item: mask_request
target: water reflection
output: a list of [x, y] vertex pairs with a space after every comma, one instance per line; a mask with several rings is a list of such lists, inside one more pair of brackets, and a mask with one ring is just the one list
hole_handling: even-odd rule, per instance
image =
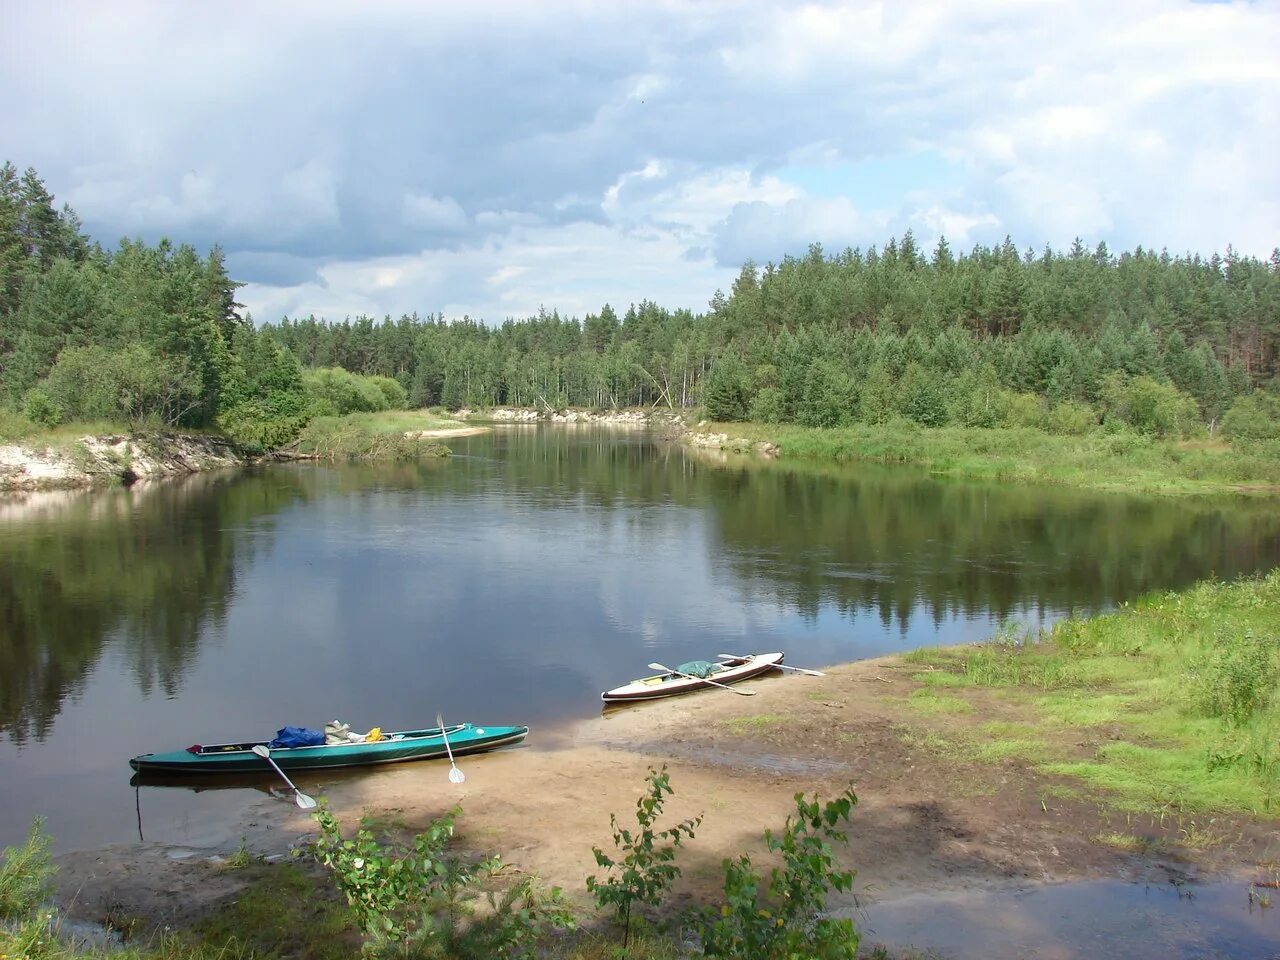
[[650, 660], [680, 662], [725, 649], [786, 649], [794, 662], [818, 665], [920, 644], [978, 639], [1010, 614], [1033, 619], [1102, 608], [1153, 589], [1272, 567], [1280, 561], [1280, 516], [1266, 504], [1186, 503], [935, 480], [908, 469], [793, 469], [780, 465], [710, 464], [644, 434], [517, 429], [455, 441], [451, 460], [342, 467], [281, 466], [136, 489], [1, 501], [0, 509], [0, 801], [18, 814], [0, 826], [0, 843], [19, 838], [30, 815], [44, 812], [63, 846], [129, 839], [134, 797], [81, 810], [75, 798], [126, 789], [128, 756], [202, 740], [256, 738], [290, 722], [316, 726], [337, 715], [361, 727], [407, 728], [429, 722], [439, 709], [460, 720], [541, 724], [596, 712], [599, 692], [638, 674]]
[[138, 691], [145, 697], [157, 689], [169, 698], [179, 694], [184, 668], [196, 652], [202, 621], [222, 619], [235, 587], [235, 568], [253, 549], [253, 540], [227, 536], [228, 527], [256, 516], [270, 515], [302, 493], [294, 478], [283, 475], [246, 482], [245, 478], [225, 474], [192, 477], [182, 481], [98, 492], [33, 494], [7, 499], [0, 514], [0, 698], [0, 730], [17, 743], [46, 737], [64, 701], [80, 692], [108, 637], [116, 637]]

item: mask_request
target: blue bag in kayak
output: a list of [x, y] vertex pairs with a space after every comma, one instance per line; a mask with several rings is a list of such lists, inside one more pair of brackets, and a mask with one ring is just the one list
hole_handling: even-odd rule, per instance
[[269, 749], [273, 749], [324, 745], [325, 739], [323, 732], [306, 728], [291, 726], [286, 726], [278, 730], [276, 738], [268, 744]]

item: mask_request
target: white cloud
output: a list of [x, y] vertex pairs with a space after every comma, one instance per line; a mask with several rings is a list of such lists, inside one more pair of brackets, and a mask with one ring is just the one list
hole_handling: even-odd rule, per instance
[[[1265, 257], [1280, 240], [1280, 187], [1271, 168], [1280, 152], [1280, 7], [1274, 3], [1082, 0], [748, 3], [586, 5], [578, 2], [352, 6], [335, 0], [270, 4], [228, 21], [216, 8], [123, 0], [106, 8], [89, 3], [13, 6], [0, 39], [0, 81], [9, 93], [0, 157], [33, 165], [105, 243], [125, 233], [224, 246], [253, 282], [243, 293], [257, 313], [451, 311], [497, 319], [544, 305], [571, 313], [645, 297], [699, 310], [740, 259], [774, 260], [819, 241], [829, 248], [878, 243], [911, 227], [923, 246], [943, 231], [957, 244], [998, 241], [1009, 232], [1020, 247], [1065, 246], [1077, 234], [1120, 248], [1141, 244], [1207, 252], [1227, 246]], [[784, 179], [787, 166], [871, 171], [848, 189], [807, 187]], [[954, 175], [919, 181], [894, 173], [894, 157], [934, 157]], [[55, 63], [43, 55], [47, 36], [58, 36], [65, 55]]]
[[434, 196], [414, 193], [405, 194], [403, 205], [403, 213], [405, 221], [409, 226], [433, 231], [448, 232], [456, 232], [466, 228], [468, 221], [465, 212], [455, 199], [451, 197], [438, 198]]

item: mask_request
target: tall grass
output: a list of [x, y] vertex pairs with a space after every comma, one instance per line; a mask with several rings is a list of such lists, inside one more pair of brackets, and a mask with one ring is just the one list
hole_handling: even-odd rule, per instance
[[48, 427], [34, 422], [21, 413], [0, 405], [0, 443], [24, 443], [30, 446], [64, 446], [86, 436], [127, 433], [131, 428], [122, 421], [78, 421], [61, 424], [55, 427]]
[[1115, 432], [1098, 429], [1081, 436], [1056, 435], [1032, 428], [925, 428], [908, 421], [898, 420], [880, 425], [861, 424], [829, 429], [753, 424], [722, 424], [715, 427], [733, 436], [778, 443], [783, 458], [842, 462], [865, 461], [920, 464], [932, 473], [1007, 481], [1065, 484], [1098, 489], [1180, 495], [1235, 491], [1280, 493], [1280, 441], [1184, 441], [1156, 439], [1128, 431]]
[[335, 462], [375, 459], [402, 460], [448, 456], [450, 451], [440, 443], [406, 435], [406, 429], [431, 429], [427, 427], [404, 428], [399, 423], [404, 411], [387, 413], [350, 415], [339, 417], [317, 417], [304, 429], [295, 446], [296, 451], [302, 455]]
[[[1103, 617], [1065, 620], [1034, 642], [1012, 642], [1005, 636], [990, 644], [929, 658], [923, 653], [913, 659], [943, 667], [952, 691], [968, 686], [1017, 688], [1025, 693], [1040, 731], [1106, 729], [1105, 741], [1088, 757], [1065, 749], [1039, 757], [1044, 771], [1072, 776], [1116, 793], [1139, 808], [1220, 809], [1276, 813], [1280, 808], [1280, 572], [1228, 583], [1202, 583], [1186, 591], [1157, 594]], [[1063, 740], [1080, 741], [1079, 732]]]

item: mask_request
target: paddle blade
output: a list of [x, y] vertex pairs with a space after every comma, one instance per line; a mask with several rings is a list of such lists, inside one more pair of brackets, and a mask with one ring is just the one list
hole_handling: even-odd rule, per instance
[[296, 802], [298, 807], [305, 810], [314, 809], [317, 805], [317, 801], [308, 795], [298, 792], [296, 793]]
[[671, 672], [669, 668], [661, 664], [657, 663], [649, 663], [647, 666], [648, 669], [657, 670], [667, 672]]
[[258, 756], [265, 759], [270, 756], [270, 751], [265, 745], [259, 744], [255, 744], [251, 749], [252, 752]]
[[456, 767], [452, 767], [449, 774], [449, 780], [455, 784], [460, 784], [465, 781], [465, 777], [462, 771]]

